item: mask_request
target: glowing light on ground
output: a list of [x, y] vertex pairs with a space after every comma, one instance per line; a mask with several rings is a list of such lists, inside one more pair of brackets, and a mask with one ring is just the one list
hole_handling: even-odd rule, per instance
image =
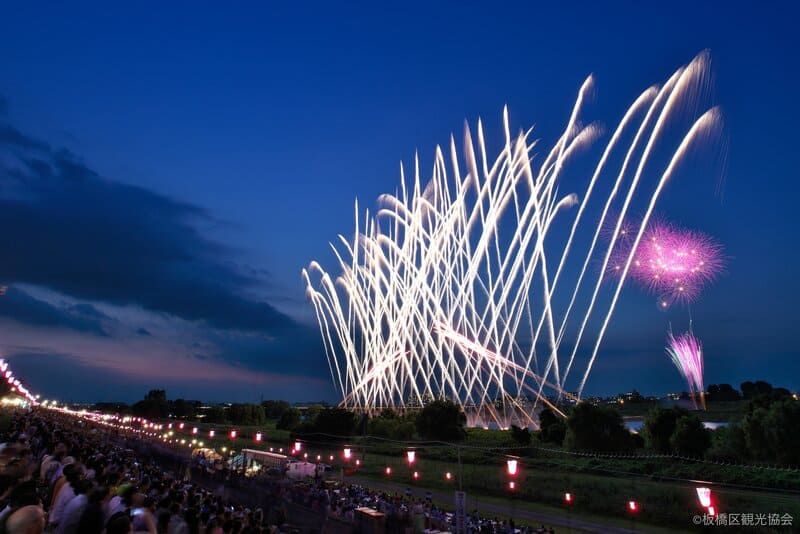
[[[418, 159], [414, 165], [410, 188], [402, 166], [398, 192], [381, 196], [377, 214], [362, 213], [356, 201], [354, 237], [339, 236], [339, 246], [331, 246], [341, 274], [334, 278], [314, 260], [302, 273], [319, 325], [332, 378], [347, 408], [375, 412], [387, 406], [401, 410], [440, 397], [450, 398], [463, 406], [470, 424], [535, 425], [535, 412], [548, 395], [564, 397], [570, 377], [574, 399], [580, 399], [628, 274], [636, 275], [633, 253], [621, 261], [612, 285], [604, 283], [623, 229], [631, 251], [638, 250], [660, 195], [690, 146], [714, 129], [720, 119], [714, 107], [689, 124], [666, 162], [651, 156], [667, 124], [705, 85], [708, 56], [702, 55], [673, 74], [662, 87], [652, 87], [643, 92], [623, 115], [584, 182], [567, 186], [565, 168], [600, 136], [599, 126], [580, 124], [584, 101], [594, 82], [590, 76], [582, 86], [563, 133], [548, 151], [531, 139], [531, 129], [512, 136], [507, 109], [503, 116], [504, 144], [495, 158], [491, 159], [480, 120], [475, 131], [466, 126], [461, 151], [451, 137], [448, 152], [437, 147], [431, 178], [424, 186]], [[608, 240], [600, 239], [601, 229], [608, 227], [612, 210], [620, 216]], [[637, 224], [623, 223], [634, 208], [645, 213]], [[574, 186], [581, 194], [560, 192]]]
[[699, 397], [704, 408], [705, 406], [703, 376], [703, 356], [702, 345], [690, 330], [677, 338], [670, 332], [668, 336], [668, 343], [666, 351], [686, 382], [696, 408], [696, 398]]

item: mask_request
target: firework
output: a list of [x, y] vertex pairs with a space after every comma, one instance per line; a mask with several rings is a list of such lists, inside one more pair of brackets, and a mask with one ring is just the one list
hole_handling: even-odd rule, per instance
[[[600, 134], [594, 125], [579, 126], [584, 97], [594, 84], [590, 76], [582, 87], [565, 130], [550, 151], [543, 151], [530, 138], [531, 130], [512, 136], [506, 110], [504, 118], [505, 143], [495, 159], [490, 159], [481, 122], [475, 133], [467, 127], [461, 151], [452, 138], [448, 151], [437, 149], [431, 180], [424, 186], [416, 160], [410, 189], [401, 167], [401, 184], [397, 194], [381, 196], [378, 214], [361, 213], [356, 203], [356, 230], [351, 240], [340, 235], [338, 246], [332, 246], [341, 274], [333, 277], [314, 261], [302, 272], [310, 301], [314, 306], [332, 378], [342, 395], [344, 407], [366, 411], [417, 406], [433, 398], [447, 397], [461, 404], [471, 422], [534, 425], [538, 403], [547, 404], [547, 395], [563, 397], [571, 370], [581, 368], [574, 398], [579, 400], [631, 266], [629, 260], [622, 266], [612, 296], [601, 291], [621, 225], [616, 228], [606, 248], [600, 236], [615, 200], [625, 199], [618, 216], [623, 221], [635, 195], [642, 194], [650, 203], [639, 225], [629, 227], [632, 250], [639, 243], [661, 192], [690, 146], [718, 123], [717, 109], [706, 110], [686, 131], [663, 172], [650, 190], [638, 185], [664, 127], [680, 104], [703, 84], [707, 59], [703, 54], [677, 72], [661, 87], [651, 87], [641, 94], [620, 120], [581, 195], [560, 193], [562, 167]], [[591, 265], [599, 259], [604, 264], [597, 277], [593, 279]], [[550, 232], [557, 222], [566, 232]]]
[[687, 384], [696, 409], [696, 396], [700, 397], [702, 404], [705, 409], [703, 374], [703, 357], [702, 344], [693, 334], [691, 330], [676, 338], [670, 330], [668, 337], [668, 343], [666, 349], [667, 354], [680, 372]]
[[649, 226], [635, 252], [631, 253], [633, 247], [625, 240], [621, 240], [609, 269], [613, 274], [620, 273], [628, 258], [632, 257], [630, 273], [632, 279], [657, 295], [660, 308], [667, 308], [674, 303], [687, 303], [696, 300], [706, 285], [716, 277], [724, 266], [721, 246], [711, 237], [702, 233], [677, 227], [661, 222], [657, 222]]

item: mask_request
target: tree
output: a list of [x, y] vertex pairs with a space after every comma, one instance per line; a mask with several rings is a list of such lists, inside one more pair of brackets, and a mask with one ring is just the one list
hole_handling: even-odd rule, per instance
[[773, 389], [772, 385], [764, 381], [760, 380], [755, 382], [746, 381], [741, 384], [741, 389], [744, 399], [752, 399], [761, 395], [770, 394]]
[[710, 460], [720, 462], [739, 462], [745, 459], [747, 455], [747, 451], [744, 433], [740, 425], [735, 424], [731, 424], [726, 426], [720, 427], [713, 431], [711, 435], [711, 447], [706, 453], [706, 457]]
[[800, 403], [792, 398], [787, 392], [780, 391], [784, 388], [778, 388], [770, 393], [756, 397], [748, 403], [742, 421], [742, 429], [749, 455], [757, 460], [770, 461], [792, 464], [800, 463], [800, 434], [797, 430], [800, 425]]
[[227, 423], [228, 419], [225, 408], [219, 405], [214, 405], [209, 408], [205, 415], [205, 419], [204, 420], [210, 423], [223, 424]]
[[417, 433], [423, 438], [449, 441], [454, 440], [462, 440], [465, 436], [464, 426], [466, 422], [466, 416], [459, 405], [449, 400], [440, 399], [430, 402], [421, 410], [416, 419], [416, 425]]
[[264, 409], [266, 419], [280, 419], [283, 414], [291, 408], [290, 404], [288, 402], [280, 400], [268, 400], [261, 403]]
[[181, 418], [192, 419], [195, 417], [195, 405], [191, 402], [187, 401], [183, 399], [177, 399], [172, 402], [171, 411], [172, 415], [177, 418]]
[[729, 384], [710, 384], [707, 389], [706, 400], [709, 402], [736, 401], [741, 399], [741, 394]]
[[528, 428], [521, 428], [515, 425], [511, 425], [511, 435], [513, 440], [517, 443], [524, 446], [530, 445], [532, 437], [530, 432]]
[[295, 408], [290, 408], [284, 411], [276, 424], [276, 429], [287, 430], [293, 430], [299, 425], [300, 421], [300, 415], [299, 411]]
[[686, 455], [692, 457], [702, 457], [711, 445], [711, 438], [709, 432], [697, 416], [691, 415], [685, 415], [676, 420], [675, 429], [670, 439], [670, 444], [673, 450], [682, 455]]
[[676, 407], [669, 408], [657, 407], [653, 407], [645, 417], [643, 425], [643, 436], [648, 447], [660, 453], [665, 454], [669, 453], [674, 450], [671, 444], [670, 440], [675, 430], [677, 421], [681, 417], [688, 415], [688, 411], [682, 408]]
[[320, 411], [311, 425], [315, 432], [337, 436], [349, 436], [353, 434], [357, 423], [357, 419], [354, 413], [348, 410], [341, 408], [329, 408]]
[[232, 404], [228, 411], [228, 417], [231, 423], [242, 425], [262, 425], [265, 421], [264, 409], [261, 405], [255, 404]]
[[539, 434], [542, 441], [562, 445], [566, 434], [566, 425], [563, 419], [556, 415], [549, 407], [544, 407], [539, 414], [540, 430]]
[[163, 419], [169, 417], [169, 405], [166, 399], [166, 394], [165, 390], [151, 390], [145, 395], [144, 399], [136, 403], [132, 407], [132, 412], [135, 416], [153, 419]]
[[567, 430], [564, 443], [566, 447], [575, 450], [593, 450], [605, 452], [626, 452], [633, 449], [634, 443], [630, 433], [625, 427], [620, 413], [609, 407], [596, 406], [586, 402], [581, 402], [575, 406], [566, 421]]

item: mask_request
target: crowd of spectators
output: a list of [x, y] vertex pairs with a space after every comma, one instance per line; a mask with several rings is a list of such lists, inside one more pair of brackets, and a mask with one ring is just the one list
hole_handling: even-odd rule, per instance
[[208, 490], [167, 472], [154, 462], [137, 456], [113, 430], [58, 413], [38, 410], [14, 412], [0, 448], [0, 534], [37, 534], [43, 532], [62, 534], [126, 534], [130, 533], [167, 534], [251, 534], [279, 531], [279, 526], [269, 523], [262, 510], [243, 508]]
[[[372, 490], [356, 484], [344, 484], [320, 478], [298, 482], [274, 476], [245, 477], [234, 470], [215, 471], [209, 478], [207, 466], [187, 464], [185, 458], [168, 449], [160, 450], [142, 440], [122, 436], [114, 429], [53, 411], [20, 411], [15, 412], [0, 442], [0, 534], [38, 534], [44, 532], [59, 534], [243, 534], [291, 532], [286, 505], [291, 504], [321, 518], [326, 525], [329, 520], [353, 526], [358, 508], [368, 508], [384, 514], [386, 532], [454, 531], [456, 517], [435, 505], [429, 492], [424, 498], [412, 496], [410, 488], [404, 494]], [[466, 516], [466, 529], [468, 533], [521, 534], [554, 532], [544, 528], [516, 527], [512, 521], [481, 517], [475, 512]], [[164, 458], [169, 453], [184, 463], [175, 462], [176, 469], [166, 469]]]

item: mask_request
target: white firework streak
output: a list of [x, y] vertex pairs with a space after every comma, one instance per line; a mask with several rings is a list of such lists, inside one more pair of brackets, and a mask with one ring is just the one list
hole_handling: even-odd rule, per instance
[[[579, 126], [585, 94], [592, 88], [592, 76], [583, 84], [564, 132], [539, 166], [534, 166], [532, 130], [511, 136], [507, 109], [502, 116], [506, 143], [494, 161], [488, 159], [482, 122], [477, 125], [477, 150], [469, 126], [465, 126], [463, 163], [459, 159], [454, 138], [450, 138], [449, 167], [443, 151], [437, 146], [432, 176], [423, 188], [417, 159], [410, 193], [402, 164], [400, 191], [380, 197], [378, 214], [361, 216], [356, 202], [354, 239], [339, 236], [341, 247], [331, 245], [342, 273], [335, 280], [315, 261], [302, 274], [317, 317], [333, 382], [342, 394], [344, 407], [372, 412], [389, 407], [403, 410], [434, 398], [448, 398], [462, 405], [472, 422], [532, 425], [539, 402], [560, 411], [546, 396], [580, 399], [634, 257], [628, 257], [621, 276], [612, 282], [611, 297], [603, 297], [604, 273], [635, 195], [643, 196], [648, 210], [637, 223], [635, 250], [663, 189], [691, 144], [720, 122], [717, 110], [713, 107], [689, 127], [651, 191], [639, 185], [666, 124], [682, 102], [693, 97], [705, 79], [708, 57], [702, 53], [663, 85], [645, 90], [624, 114], [592, 172], [583, 196], [557, 193], [564, 165], [600, 136], [596, 125]], [[608, 244], [600, 241], [601, 228], [608, 227], [611, 207], [617, 196], [624, 200]], [[571, 370], [585, 360], [576, 395], [564, 391]], [[566, 238], [551, 230], [556, 220], [570, 229]], [[591, 201], [596, 203], [599, 218], [584, 216]], [[580, 266], [572, 271], [564, 267], [570, 254]], [[623, 154], [617, 170], [609, 168], [616, 152]], [[589, 325], [593, 314], [598, 314], [599, 329]], [[555, 306], [560, 293], [567, 306]], [[608, 193], [597, 193], [601, 184], [608, 186]], [[633, 138], [626, 146], [621, 143], [629, 133]], [[599, 270], [592, 269], [592, 263], [603, 262]]]

